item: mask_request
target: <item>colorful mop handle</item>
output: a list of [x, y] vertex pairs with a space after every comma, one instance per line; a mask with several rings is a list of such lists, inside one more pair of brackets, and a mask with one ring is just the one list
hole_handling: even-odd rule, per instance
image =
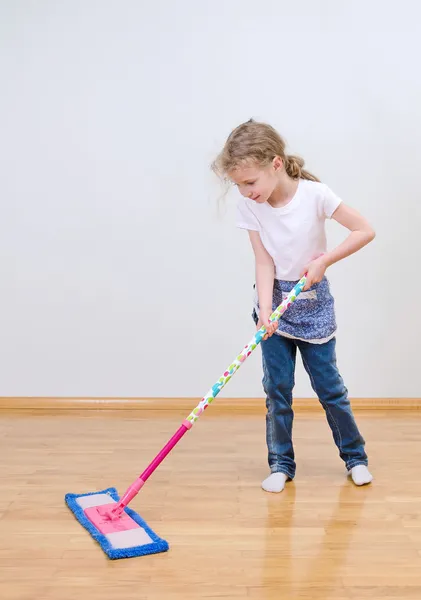
[[[193, 424], [197, 421], [199, 417], [213, 401], [222, 389], [245, 361], [260, 343], [266, 333], [266, 327], [262, 326], [253, 337], [224, 373], [222, 377], [217, 381], [203, 398], [197, 406], [183, 422], [181, 426], [147, 468], [131, 486], [127, 490], [115, 509], [112, 512], [113, 517], [117, 517], [137, 494], [150, 476], [162, 461], [178, 442], [187, 431], [192, 428]], [[270, 316], [270, 322], [277, 321], [280, 317], [295, 300], [302, 291], [306, 283], [306, 276], [304, 276], [295, 286], [284, 300]]]

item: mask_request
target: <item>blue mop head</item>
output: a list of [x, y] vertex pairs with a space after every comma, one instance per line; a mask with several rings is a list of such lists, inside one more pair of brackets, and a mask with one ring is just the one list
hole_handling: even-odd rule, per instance
[[104, 534], [100, 531], [86, 515], [85, 510], [119, 501], [119, 497], [116, 488], [109, 488], [99, 492], [80, 494], [66, 494], [65, 499], [66, 503], [77, 519], [100, 545], [102, 549], [110, 559], [128, 558], [163, 552], [169, 549], [168, 543], [157, 535], [136, 512], [129, 508], [125, 508], [125, 512], [128, 517], [124, 516], [126, 520], [134, 520], [133, 526], [126, 529]]

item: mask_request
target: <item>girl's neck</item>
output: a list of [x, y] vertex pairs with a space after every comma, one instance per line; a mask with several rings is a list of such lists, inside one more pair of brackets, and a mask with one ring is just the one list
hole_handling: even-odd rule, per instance
[[299, 184], [299, 180], [295, 180], [291, 178], [286, 174], [282, 174], [279, 179], [279, 181], [268, 200], [268, 202], [273, 208], [277, 208], [282, 207], [288, 204], [293, 198], [297, 190]]

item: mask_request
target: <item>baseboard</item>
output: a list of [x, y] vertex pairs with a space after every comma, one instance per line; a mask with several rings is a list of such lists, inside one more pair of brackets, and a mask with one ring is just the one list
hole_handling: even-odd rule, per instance
[[[0, 410], [42, 411], [105, 410], [129, 410], [178, 411], [190, 412], [199, 402], [201, 398], [97, 398], [63, 397], [0, 397]], [[351, 403], [354, 410], [421, 410], [421, 398], [353, 398]], [[222, 413], [235, 411], [237, 413], [259, 413], [265, 411], [265, 402], [263, 398], [227, 398], [221, 397], [216, 400], [212, 407], [212, 412]], [[295, 411], [322, 411], [321, 406], [316, 398], [295, 398], [293, 406]]]

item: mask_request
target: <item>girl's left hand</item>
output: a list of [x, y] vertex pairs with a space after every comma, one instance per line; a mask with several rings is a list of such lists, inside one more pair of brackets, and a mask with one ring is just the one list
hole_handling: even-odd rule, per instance
[[324, 260], [323, 255], [308, 264], [301, 274], [301, 277], [307, 273], [307, 281], [303, 291], [310, 289], [315, 283], [319, 283], [324, 277], [327, 266]]

